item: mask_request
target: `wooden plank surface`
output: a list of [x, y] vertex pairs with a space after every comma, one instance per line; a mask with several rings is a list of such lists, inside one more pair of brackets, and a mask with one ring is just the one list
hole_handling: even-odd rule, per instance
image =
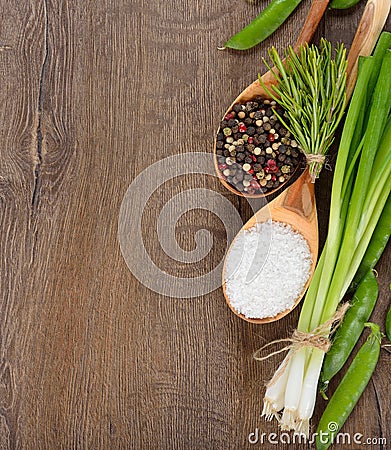
[[[241, 321], [228, 310], [220, 289], [201, 295], [190, 287], [186, 299], [157, 294], [138, 282], [128, 268], [121, 254], [117, 231], [121, 203], [131, 181], [146, 168], [166, 157], [193, 151], [210, 153], [215, 129], [226, 106], [263, 69], [260, 60], [272, 43], [281, 49], [297, 37], [310, 2], [305, 0], [287, 24], [262, 45], [246, 53], [218, 52], [216, 48], [268, 3], [263, 0], [260, 6], [222, 0], [147, 2], [143, 0], [65, 2], [57, 0], [2, 1], [0, 32], [0, 70], [1, 74], [0, 243], [0, 449], [236, 449], [258, 447], [248, 443], [248, 435], [257, 427], [264, 433], [277, 432], [276, 423], [265, 423], [259, 416], [265, 384], [277, 362], [261, 364], [252, 359], [252, 353], [265, 342], [289, 334], [297, 324], [298, 310], [275, 325], [256, 326]], [[251, 211], [247, 203], [224, 190], [211, 175], [184, 175], [166, 182], [151, 198], [143, 216], [144, 243], [155, 263], [173, 276], [192, 277], [208, 273], [222, 260], [227, 242], [223, 222], [209, 211], [196, 209], [179, 218], [176, 236], [186, 251], [195, 249], [195, 231], [206, 227], [216, 240], [205, 260], [190, 265], [167, 258], [156, 239], [159, 210], [174, 196], [186, 189], [205, 188], [230, 200], [246, 221]], [[391, 440], [389, 353], [383, 352], [375, 375], [344, 431]], [[316, 35], [350, 43], [364, 6], [360, 4], [348, 12], [328, 12]], [[383, 324], [389, 300], [391, 253], [390, 246], [378, 266], [381, 294], [373, 319]], [[321, 240], [325, 238], [331, 172], [325, 170], [317, 185]], [[264, 448], [303, 448], [281, 444], [265, 444]], [[324, 404], [319, 398], [314, 419], [318, 421]], [[221, 207], [218, 198], [210, 196], [210, 207]], [[378, 444], [366, 448], [387, 448]]]

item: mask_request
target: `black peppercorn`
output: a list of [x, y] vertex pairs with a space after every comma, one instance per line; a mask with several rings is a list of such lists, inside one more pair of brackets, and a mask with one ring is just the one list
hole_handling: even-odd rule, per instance
[[244, 174], [242, 170], [241, 170], [237, 172], [236, 177], [239, 180], [237, 181], [242, 181], [244, 177]]
[[278, 159], [280, 162], [284, 162], [286, 158], [286, 155], [282, 154], [280, 154], [278, 155]]
[[256, 111], [254, 115], [254, 119], [257, 120], [261, 120], [263, 118], [263, 114], [259, 111]]

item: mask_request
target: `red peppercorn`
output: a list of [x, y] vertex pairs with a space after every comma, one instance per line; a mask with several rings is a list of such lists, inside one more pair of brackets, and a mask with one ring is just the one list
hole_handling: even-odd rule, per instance
[[240, 123], [239, 126], [239, 132], [244, 133], [247, 131], [247, 128], [244, 123]]
[[272, 159], [271, 159], [267, 161], [267, 167], [265, 169], [266, 173], [276, 173], [278, 172], [278, 168], [276, 164], [276, 161]]
[[272, 175], [271, 179], [273, 182], [276, 181], [276, 176], [274, 175]]
[[254, 140], [253, 137], [250, 136], [248, 139], [248, 143], [251, 144], [252, 144]]
[[228, 166], [226, 165], [228, 164], [219, 164], [219, 166], [218, 166], [221, 171], [225, 170]]
[[257, 189], [261, 187], [260, 186], [258, 182], [257, 182], [254, 178], [251, 182], [250, 186]]
[[251, 159], [255, 162], [257, 161], [257, 159], [255, 155], [250, 155]]
[[248, 169], [248, 173], [250, 174], [254, 174], [254, 170], [252, 167], [249, 171]]
[[274, 134], [270, 133], [269, 132], [268, 137], [269, 142], [274, 142], [275, 139]]
[[231, 113], [229, 113], [225, 115], [224, 119], [228, 121], [229, 120], [233, 119], [235, 116]]

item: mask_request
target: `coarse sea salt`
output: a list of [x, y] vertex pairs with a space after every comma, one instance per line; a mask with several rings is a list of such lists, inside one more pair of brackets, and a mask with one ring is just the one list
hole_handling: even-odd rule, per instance
[[248, 318], [260, 318], [273, 317], [282, 312], [293, 307], [295, 302], [301, 293], [310, 275], [312, 260], [310, 250], [307, 242], [301, 234], [293, 230], [289, 224], [268, 220], [270, 221], [256, 224], [253, 228], [241, 231], [236, 238], [227, 256], [225, 272], [226, 294], [233, 308], [239, 313]]

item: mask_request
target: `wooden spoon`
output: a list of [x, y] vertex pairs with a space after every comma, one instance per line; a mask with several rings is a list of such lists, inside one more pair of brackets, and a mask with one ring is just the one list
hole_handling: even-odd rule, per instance
[[[296, 50], [305, 43], [311, 41], [314, 33], [328, 5], [329, 0], [313, 0], [307, 17], [300, 34], [294, 47]], [[271, 99], [265, 91], [257, 79], [241, 92], [238, 97], [234, 100], [225, 113], [223, 117], [229, 112], [236, 103], [244, 103], [253, 99], [257, 96], [261, 96], [266, 99]], [[264, 194], [251, 194], [243, 193], [237, 190], [224, 180], [221, 176], [221, 172], [218, 166], [218, 159], [216, 151], [217, 133], [216, 134], [214, 144], [214, 160], [216, 172], [221, 182], [228, 190], [237, 195], [250, 198], [255, 198], [266, 197], [281, 189], [291, 177], [286, 182], [281, 184], [279, 187]], [[264, 84], [270, 88], [271, 86], [276, 84], [276, 80], [271, 71], [268, 71], [261, 77]]]
[[[223, 292], [228, 305], [236, 315], [249, 322], [260, 324], [276, 321], [288, 314], [297, 306], [303, 297], [311, 280], [316, 264], [318, 253], [318, 225], [314, 186], [307, 167], [303, 174], [289, 187], [271, 202], [262, 208], [243, 226], [241, 230], [252, 228], [257, 223], [261, 223], [270, 219], [288, 224], [305, 238], [309, 246], [312, 258], [311, 272], [302, 292], [291, 308], [275, 316], [261, 319], [248, 318], [238, 313], [232, 306], [226, 292], [226, 263], [223, 268]], [[355, 63], [359, 55], [367, 56], [371, 53], [383, 27], [391, 7], [391, 0], [369, 0], [367, 4], [351, 47], [348, 58], [348, 86], [351, 86], [346, 95], [350, 97], [357, 75], [357, 67]], [[227, 256], [230, 251], [233, 243], [231, 243]]]
[[359, 56], [367, 56], [371, 54], [386, 22], [391, 8], [391, 0], [368, 0], [349, 52], [347, 71], [348, 76], [347, 81], [347, 98], [350, 99], [356, 82], [358, 70], [358, 60]]
[[[300, 295], [290, 309], [284, 311], [273, 317], [269, 317], [261, 319], [246, 317], [235, 310], [231, 304], [226, 291], [226, 258], [223, 270], [223, 292], [228, 305], [236, 315], [249, 322], [260, 324], [276, 321], [285, 316], [295, 308], [302, 298], [309, 285], [316, 264], [318, 252], [318, 225], [314, 189], [315, 184], [312, 182], [308, 166], [301, 176], [289, 187], [272, 201], [259, 210], [242, 228], [242, 230], [247, 230], [253, 227], [258, 223], [267, 222], [270, 218], [274, 221], [285, 223], [290, 225], [293, 230], [298, 232], [307, 240], [312, 258], [310, 276], [305, 285]], [[227, 252], [228, 255], [237, 237], [236, 237]]]

